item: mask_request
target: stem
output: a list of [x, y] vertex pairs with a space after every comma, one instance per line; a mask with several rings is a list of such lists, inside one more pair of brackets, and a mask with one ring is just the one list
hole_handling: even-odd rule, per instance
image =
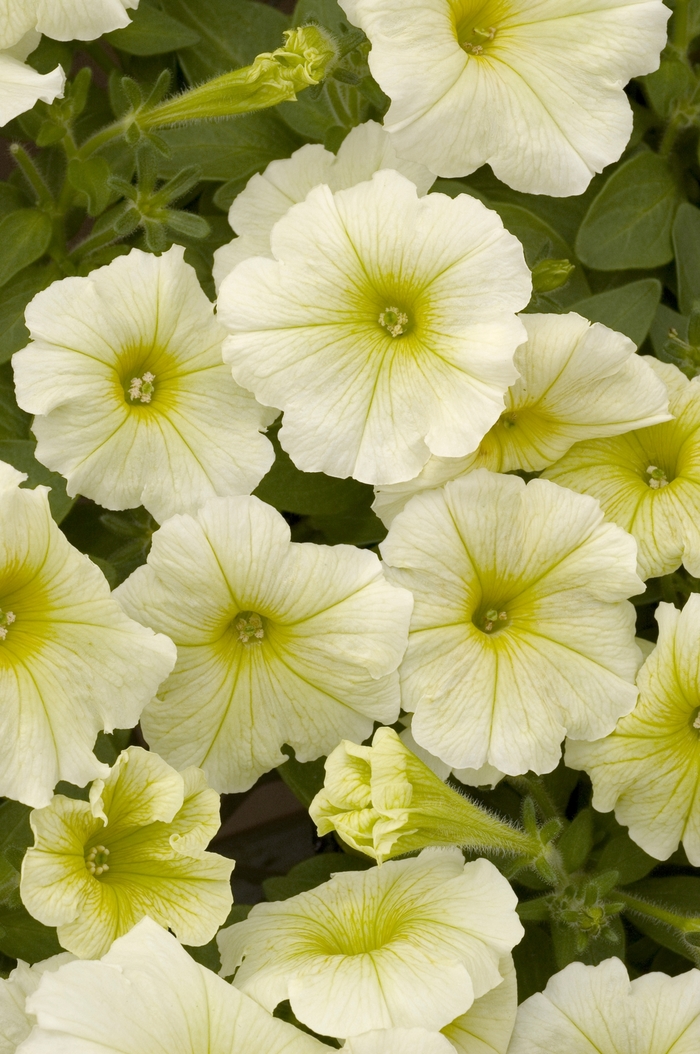
[[693, 916], [687, 916], [679, 915], [653, 903], [637, 898], [618, 889], [615, 892], [615, 897], [624, 902], [627, 909], [660, 922], [684, 933], [700, 933], [700, 918]]
[[34, 191], [38, 201], [43, 206], [51, 206], [55, 204], [51, 192], [39, 170], [30, 156], [21, 145], [13, 143], [9, 146], [10, 152]]
[[74, 248], [70, 255], [72, 260], [78, 263], [82, 262], [84, 258], [93, 252], [99, 249], [107, 246], [119, 240], [118, 236], [112, 228], [95, 235], [90, 235], [83, 241], [76, 246]]
[[76, 156], [81, 160], [85, 160], [108, 143], [124, 134], [126, 128], [123, 121], [117, 121], [96, 133], [82, 144]]
[[519, 793], [533, 798], [545, 820], [559, 818], [560, 815], [540, 779], [532, 779], [526, 776], [518, 776], [516, 777], [507, 777], [507, 782]]
[[659, 155], [666, 159], [671, 153], [678, 135], [685, 125], [685, 119], [683, 114], [676, 114], [668, 124], [664, 133], [659, 149]]
[[685, 55], [688, 45], [688, 28], [689, 0], [676, 0], [674, 11], [673, 20], [672, 41], [675, 46]]

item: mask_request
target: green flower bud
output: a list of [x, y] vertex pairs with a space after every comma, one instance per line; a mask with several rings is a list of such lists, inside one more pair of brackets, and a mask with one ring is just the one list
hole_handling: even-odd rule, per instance
[[539, 262], [532, 270], [533, 291], [537, 294], [552, 292], [566, 285], [575, 270], [575, 266], [566, 259], [559, 260], [553, 259], [546, 259]]
[[458, 845], [464, 847], [499, 850], [523, 855], [531, 859], [539, 855], [542, 848], [539, 840], [501, 820], [446, 785], [406, 746], [393, 729], [384, 727], [377, 730], [371, 748], [344, 741], [327, 757], [325, 785], [312, 801], [309, 811], [321, 835], [335, 830], [347, 844], [380, 862], [405, 853], [431, 846]]
[[297, 93], [307, 87], [321, 82], [337, 57], [337, 48], [332, 38], [317, 26], [311, 25], [285, 31], [285, 45], [274, 52], [259, 54], [250, 66], [227, 73], [144, 112], [132, 114], [132, 120], [142, 130], [150, 130], [185, 121], [224, 117], [271, 107], [285, 101], [295, 100]]

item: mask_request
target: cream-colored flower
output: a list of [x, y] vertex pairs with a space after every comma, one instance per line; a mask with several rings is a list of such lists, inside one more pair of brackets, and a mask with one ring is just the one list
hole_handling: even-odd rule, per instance
[[461, 851], [453, 849], [425, 849], [418, 857], [384, 864], [381, 868], [337, 874], [321, 886], [283, 901], [256, 905], [246, 920], [218, 933], [223, 976], [235, 975], [234, 984], [270, 1010], [288, 998], [297, 1019], [320, 1034], [346, 1037], [377, 1029], [418, 1027], [437, 1031], [468, 1010], [473, 1001], [501, 983], [500, 961], [521, 938], [523, 932], [515, 911], [516, 899], [508, 883], [486, 859], [465, 864]]
[[49, 806], [30, 815], [35, 844], [24, 856], [19, 894], [30, 913], [45, 925], [58, 927], [58, 939], [64, 948], [84, 958], [96, 958], [105, 953], [115, 939], [123, 935], [146, 915], [173, 931], [182, 943], [197, 946], [209, 942], [228, 916], [232, 902], [230, 875], [235, 862], [205, 850], [220, 826], [219, 796], [208, 787], [201, 771], [192, 767], [179, 774], [157, 755], [133, 746], [119, 756], [108, 778], [91, 784], [89, 803], [56, 795]]
[[193, 512], [212, 496], [250, 493], [275, 460], [272, 445], [260, 432], [277, 416], [236, 385], [221, 358], [222, 331], [180, 245], [159, 257], [136, 249], [82, 278], [65, 278], [36, 295], [25, 315], [34, 342], [13, 356], [17, 399], [22, 408], [37, 415], [32, 427], [38, 440], [36, 456], [43, 464], [66, 477], [68, 494], [81, 493], [109, 509], [133, 508], [143, 504], [159, 522], [178, 512]]
[[305, 200], [309, 191], [321, 184], [327, 184], [334, 193], [370, 179], [375, 172], [384, 169], [395, 169], [416, 184], [420, 195], [426, 194], [436, 177], [423, 166], [397, 157], [391, 137], [382, 126], [372, 120], [352, 129], [339, 148], [337, 156], [319, 144], [305, 144], [289, 158], [272, 161], [262, 174], [255, 174], [231, 205], [228, 222], [239, 237], [215, 251], [213, 275], [218, 289], [226, 276], [244, 259], [255, 256], [271, 256], [270, 234], [276, 222], [284, 216], [291, 206]]
[[178, 664], [143, 716], [142, 727], [149, 744], [177, 768], [198, 764], [217, 791], [244, 791], [263, 773], [285, 761], [281, 745], [290, 744], [301, 762], [329, 753], [345, 735], [361, 741], [371, 733], [374, 721], [390, 724], [399, 716], [398, 665], [405, 649], [412, 602], [410, 594], [387, 583], [376, 555], [354, 547], [291, 543], [289, 527], [277, 511], [253, 497], [211, 500], [196, 516], [171, 518], [155, 535], [147, 566], [139, 568], [115, 593], [127, 612], [146, 625], [164, 627], [178, 646]]
[[173, 643], [127, 618], [110, 593], [106, 578], [93, 562], [71, 546], [51, 518], [47, 488], [19, 489], [26, 476], [0, 461], [0, 741], [0, 793], [38, 808], [48, 804], [59, 779], [81, 786], [110, 771], [92, 752], [98, 731], [135, 726], [143, 709], [174, 665], [176, 654]]
[[667, 385], [674, 420], [613, 438], [577, 443], [561, 460], [545, 471], [544, 476], [565, 487], [591, 495], [598, 499], [606, 516], [634, 536], [638, 544], [640, 574], [645, 578], [666, 575], [683, 564], [694, 576], [700, 576], [700, 377], [689, 381], [676, 366], [645, 357], [649, 364]]
[[105, 33], [128, 25], [130, 20], [126, 9], [138, 8], [139, 0], [0, 0], [0, 48], [12, 48], [27, 32], [36, 31], [58, 40], [92, 40]]
[[569, 1054], [691, 1054], [700, 1048], [700, 971], [694, 969], [673, 978], [661, 973], [649, 973], [630, 982], [625, 965], [613, 956], [594, 967], [574, 962], [551, 978], [543, 992], [533, 995], [520, 1005], [508, 1054], [553, 1054], [560, 1051]]
[[439, 176], [460, 177], [488, 162], [498, 178], [520, 191], [558, 196], [582, 194], [593, 175], [621, 156], [632, 131], [632, 111], [623, 90], [628, 80], [658, 68], [669, 11], [660, 0], [472, 0], [341, 0], [341, 5], [353, 23], [365, 31], [372, 45], [369, 60], [371, 71], [392, 102], [384, 122], [400, 155], [426, 165]]
[[342, 1049], [349, 1054], [404, 1054], [409, 1051], [413, 1054], [452, 1054], [455, 1050], [460, 1054], [506, 1054], [515, 1021], [517, 1008], [517, 980], [511, 955], [506, 957], [500, 962], [500, 970], [503, 975], [501, 983], [474, 1002], [468, 1011], [443, 1028], [441, 1032], [430, 1032], [422, 1028], [377, 1030], [348, 1039]]
[[191, 958], [175, 939], [147, 917], [124, 936], [117, 940], [102, 960], [72, 962], [44, 977], [37, 991], [28, 999], [28, 1010], [37, 1017], [38, 1025], [21, 1048], [21, 1054], [216, 1054], [327, 1054], [328, 1047], [291, 1025], [274, 1018], [253, 1001]]
[[659, 625], [659, 642], [638, 674], [639, 700], [634, 711], [620, 721], [612, 734], [595, 743], [567, 742], [566, 762], [571, 768], [584, 769], [590, 774], [594, 789], [594, 807], [602, 812], [614, 809], [619, 822], [629, 827], [631, 838], [648, 853], [659, 859], [667, 859], [682, 841], [691, 864], [700, 866], [700, 681], [700, 594], [691, 594], [683, 610], [679, 611], [671, 604], [661, 603], [655, 612]]
[[279, 439], [299, 468], [378, 484], [403, 481], [417, 474], [431, 455], [460, 456], [475, 448], [502, 411], [505, 391], [517, 376], [512, 357], [525, 332], [515, 315], [530, 299], [531, 279], [519, 242], [503, 228], [500, 218], [472, 197], [431, 194], [419, 199], [416, 185], [395, 171], [383, 169], [369, 181], [335, 193], [320, 185], [276, 223], [270, 240], [274, 257], [245, 259], [221, 285], [218, 315], [231, 334], [224, 343], [224, 358], [231, 363], [234, 377], [265, 403], [286, 411]]
[[412, 714], [407, 714], [400, 718], [400, 722], [405, 726], [399, 735], [402, 742], [423, 761], [425, 765], [443, 781], [452, 773], [460, 783], [470, 786], [493, 789], [506, 774], [487, 763], [478, 769], [468, 768], [455, 768], [446, 764], [415, 741], [411, 729]]
[[[12, 46], [0, 51], [0, 126], [3, 126], [16, 117], [32, 108], [39, 99], [50, 104], [57, 98], [62, 96], [65, 84], [65, 74], [60, 66], [43, 76], [24, 62], [27, 57], [39, 44], [40, 34], [30, 31]], [[2, 24], [0, 19], [0, 34]]]
[[62, 953], [30, 966], [26, 962], [19, 961], [17, 966], [6, 980], [0, 980], [0, 1054], [14, 1054], [20, 1043], [28, 1037], [35, 1023], [34, 1017], [25, 1010], [26, 998], [36, 990], [45, 972], [53, 972], [66, 963], [74, 960], [74, 956], [69, 953]]
[[489, 848], [536, 857], [541, 847], [526, 834], [495, 816], [446, 785], [405, 745], [393, 729], [382, 727], [375, 732], [372, 746], [361, 746], [344, 740], [326, 759], [324, 787], [311, 802], [309, 812], [321, 836], [335, 830], [346, 843], [380, 862], [427, 846], [456, 845], [472, 848]]
[[632, 538], [613, 524], [605, 523], [598, 503], [538, 479], [526, 485], [520, 478], [480, 469], [437, 490], [415, 496], [394, 522], [382, 547], [389, 579], [412, 590], [415, 601], [409, 644], [401, 669], [403, 709], [414, 713], [411, 729], [415, 740], [450, 766], [476, 768], [487, 763], [508, 774], [551, 771], [559, 761], [561, 741], [567, 733], [576, 739], [595, 739], [612, 731], [618, 718], [632, 710], [637, 694], [633, 681], [641, 656], [634, 642], [634, 607], [625, 599], [645, 589], [635, 573], [636, 549]]
[[419, 475], [411, 481], [377, 489], [374, 508], [387, 527], [414, 493], [438, 487], [481, 466], [497, 472], [540, 471], [560, 459], [575, 442], [618, 434], [670, 420], [666, 386], [635, 352], [635, 345], [629, 338], [598, 323], [593, 324], [576, 313], [564, 314], [526, 314], [521, 317], [527, 332], [527, 342], [516, 350], [514, 361], [520, 375], [506, 393], [504, 411], [474, 452], [461, 459], [431, 457]]

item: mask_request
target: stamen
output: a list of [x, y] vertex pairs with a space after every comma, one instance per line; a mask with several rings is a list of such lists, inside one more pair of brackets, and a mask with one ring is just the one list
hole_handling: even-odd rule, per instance
[[649, 487], [652, 489], [660, 489], [667, 486], [669, 483], [666, 474], [663, 469], [661, 469], [654, 465], [649, 465], [645, 472], [650, 476], [649, 483]]
[[261, 643], [264, 638], [265, 634], [263, 622], [261, 616], [254, 612], [245, 612], [238, 615], [234, 621], [234, 627], [237, 631], [238, 639], [244, 644], [249, 645]]
[[145, 372], [141, 378], [135, 377], [131, 379], [129, 391], [130, 398], [134, 401], [139, 401], [145, 404], [150, 403], [155, 390], [153, 382], [155, 381], [155, 375], [149, 372]]
[[492, 27], [485, 28], [475, 27], [471, 30], [471, 37], [468, 41], [460, 42], [461, 48], [469, 54], [476, 55], [482, 55], [484, 52], [484, 45], [494, 41], [496, 34], [496, 27]]
[[4, 612], [0, 609], [0, 641], [4, 640], [7, 638], [9, 626], [11, 626], [16, 620], [16, 616], [12, 611]]
[[393, 306], [386, 308], [380, 315], [378, 320], [381, 326], [388, 330], [391, 336], [395, 338], [403, 334], [408, 323], [408, 315], [397, 307]]
[[98, 877], [109, 870], [109, 866], [105, 859], [110, 855], [110, 851], [104, 846], [100, 845], [94, 847], [89, 851], [85, 861], [88, 872], [94, 876]]
[[700, 730], [700, 710], [694, 719], [692, 727], [696, 729]]
[[491, 632], [498, 621], [507, 621], [508, 616], [506, 611], [499, 611], [496, 609], [489, 609], [485, 614], [483, 622], [485, 632]]

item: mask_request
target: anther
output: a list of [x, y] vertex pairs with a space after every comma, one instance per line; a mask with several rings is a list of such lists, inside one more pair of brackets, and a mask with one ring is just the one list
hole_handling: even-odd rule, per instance
[[110, 851], [104, 846], [100, 845], [94, 847], [89, 851], [85, 861], [88, 872], [96, 877], [110, 870], [105, 858], [109, 857]]
[[409, 320], [408, 315], [397, 307], [389, 307], [380, 314], [378, 321], [389, 332], [392, 337], [396, 338], [404, 333]]
[[235, 620], [234, 624], [239, 640], [246, 645], [261, 643], [264, 638], [265, 634], [263, 623], [261, 616], [254, 612], [240, 614]]
[[496, 27], [483, 28], [475, 27], [471, 31], [471, 37], [469, 41], [461, 42], [461, 46], [463, 50], [472, 55], [482, 55], [484, 52], [484, 45], [494, 41], [496, 34]]
[[498, 621], [507, 621], [508, 616], [506, 611], [499, 611], [496, 609], [490, 609], [485, 613], [484, 620], [484, 628], [486, 632], [491, 632]]
[[665, 473], [664, 470], [654, 465], [649, 465], [645, 472], [650, 476], [649, 483], [649, 487], [652, 489], [660, 489], [667, 486], [669, 482]]
[[131, 379], [129, 391], [130, 398], [134, 401], [139, 401], [145, 404], [150, 403], [155, 390], [153, 382], [155, 381], [155, 375], [149, 372], [145, 372], [141, 378], [135, 377]]
[[4, 612], [0, 608], [0, 640], [5, 640], [8, 634], [8, 629], [16, 620], [16, 616], [12, 611]]

